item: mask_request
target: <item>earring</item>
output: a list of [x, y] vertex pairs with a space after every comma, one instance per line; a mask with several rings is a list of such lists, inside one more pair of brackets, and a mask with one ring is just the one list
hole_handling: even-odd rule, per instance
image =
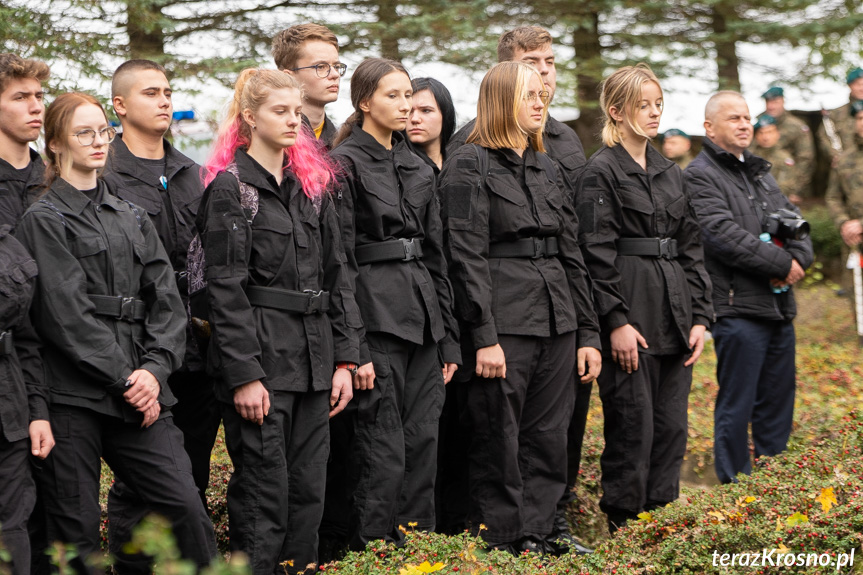
[[252, 125], [252, 129], [253, 131], [256, 130], [256, 125]]

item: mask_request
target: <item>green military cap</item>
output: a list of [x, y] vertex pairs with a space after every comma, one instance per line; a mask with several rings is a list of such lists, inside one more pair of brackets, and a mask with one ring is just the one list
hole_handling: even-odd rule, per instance
[[848, 72], [846, 80], [846, 83], [850, 85], [851, 83], [860, 78], [863, 77], [863, 68], [857, 67]]
[[760, 96], [766, 100], [772, 100], [780, 97], [784, 97], [784, 91], [782, 87], [776, 86], [772, 86]]
[[765, 114], [760, 116], [757, 121], [754, 125], [754, 130], [757, 131], [762, 128], [768, 125], [776, 125], [776, 119], [772, 116]]
[[850, 108], [850, 116], [855, 117], [861, 112], [863, 112], [863, 100], [858, 100], [851, 103]]
[[690, 136], [683, 131], [678, 129], [673, 128], [666, 131], [663, 135], [663, 139], [669, 137], [680, 136], [690, 140]]

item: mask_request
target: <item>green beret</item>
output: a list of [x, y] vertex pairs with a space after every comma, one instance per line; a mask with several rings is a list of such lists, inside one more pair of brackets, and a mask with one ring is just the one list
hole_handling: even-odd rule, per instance
[[851, 103], [850, 108], [850, 116], [855, 117], [861, 112], [863, 112], [863, 100], [858, 100]]
[[784, 91], [782, 87], [776, 86], [772, 86], [760, 96], [766, 100], [772, 100], [780, 97], [784, 97]]
[[754, 130], [757, 131], [762, 128], [769, 125], [776, 125], [776, 119], [772, 116], [765, 114], [760, 116], [757, 121], [754, 125]]
[[863, 68], [857, 67], [848, 72], [846, 80], [846, 83], [850, 85], [851, 83], [860, 78], [863, 77]]
[[680, 136], [690, 140], [690, 136], [681, 130], [677, 129], [668, 129], [663, 135], [663, 139], [666, 138], [676, 136]]

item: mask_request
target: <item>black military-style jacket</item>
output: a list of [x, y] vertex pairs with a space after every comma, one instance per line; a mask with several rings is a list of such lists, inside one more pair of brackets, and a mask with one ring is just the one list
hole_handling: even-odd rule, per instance
[[[401, 133], [393, 133], [393, 148], [389, 151], [358, 126], [353, 126], [351, 134], [330, 153], [345, 169], [348, 175], [338, 198], [342, 235], [353, 273], [357, 301], [363, 320], [360, 351], [362, 365], [372, 360], [364, 338], [365, 331], [385, 332], [417, 344], [423, 344], [426, 328], [439, 344], [444, 362], [461, 363], [457, 326], [452, 314], [452, 296], [443, 250], [439, 202], [436, 196], [433, 172], [420, 158], [413, 154]], [[407, 262], [391, 261], [357, 265], [353, 253], [356, 247], [398, 238], [422, 240], [423, 258]]]
[[[682, 173], [675, 163], [665, 158], [652, 146], [647, 145], [647, 170], [642, 169], [621, 145], [603, 147], [592, 156], [577, 182], [576, 191], [576, 207], [580, 223], [579, 240], [593, 283], [594, 294], [603, 334], [603, 342], [607, 344], [611, 330], [629, 323], [639, 331], [649, 344], [644, 353], [653, 355], [685, 353], [689, 346], [689, 333], [693, 325], [709, 326], [713, 313], [711, 302], [711, 285], [704, 265], [699, 226], [688, 196], [684, 191]], [[619, 254], [618, 241], [622, 238], [670, 238], [677, 241], [677, 257], [673, 259]], [[610, 354], [610, 344], [604, 347]]]
[[0, 225], [0, 300], [0, 332], [5, 332], [5, 337], [12, 337], [15, 346], [7, 353], [5, 347], [0, 348], [0, 433], [9, 443], [29, 437], [29, 421], [48, 419], [47, 390], [44, 385], [38, 340], [29, 318], [29, 307], [35, 288], [37, 266], [25, 249], [10, 233], [10, 225]]
[[[212, 328], [208, 366], [217, 374], [216, 396], [223, 401], [233, 402], [232, 389], [259, 378], [269, 390], [304, 392], [330, 389], [336, 362], [359, 362], [358, 331], [361, 321], [350, 284], [346, 257], [341, 245], [337, 213], [330, 194], [321, 195], [319, 213], [291, 171], [286, 169], [281, 185], [242, 148], [234, 156], [241, 181], [257, 189], [259, 198], [258, 210], [250, 225], [242, 208], [237, 178], [229, 172], [220, 173], [206, 189], [197, 222], [205, 255], [210, 324]], [[303, 292], [308, 290], [329, 292], [329, 313], [309, 315], [250, 305], [246, 290], [250, 285]]]
[[[549, 116], [543, 132], [543, 143], [547, 154], [556, 162], [564, 177], [565, 192], [572, 197], [576, 180], [587, 161], [583, 146], [576, 132], [565, 124]], [[475, 118], [455, 133], [447, 145], [447, 157], [451, 156], [457, 149], [464, 145], [475, 124]]]
[[[62, 179], [57, 179], [44, 196], [30, 207], [19, 224], [16, 235], [38, 264], [40, 273], [31, 312], [33, 323], [43, 343], [43, 360], [52, 403], [83, 406], [130, 421], [140, 421], [141, 416], [122, 397], [126, 380], [134, 369], [144, 369], [153, 374], [161, 385], [159, 401], [165, 408], [177, 403], [167, 384], [168, 375], [180, 367], [185, 348], [186, 315], [176, 287], [173, 271], [155, 229], [145, 211], [109, 193], [106, 184], [100, 180], [97, 203]], [[88, 295], [134, 298], [144, 302], [144, 320], [128, 321], [96, 313], [96, 307]]]
[[0, 159], [0, 225], [9, 225], [13, 230], [25, 211], [35, 200], [42, 190], [44, 183], [45, 166], [39, 154], [31, 148], [30, 153], [30, 171], [26, 179], [22, 178], [20, 172], [4, 160]]
[[[786, 241], [783, 247], [758, 239], [762, 230], [763, 216], [782, 208], [799, 213], [798, 209], [783, 195], [776, 181], [770, 174], [770, 163], [745, 150], [743, 162], [706, 138], [701, 151], [684, 172], [685, 185], [701, 225], [706, 268], [713, 284], [713, 300], [716, 316], [788, 321], [796, 317], [796, 304], [792, 290], [778, 294], [773, 294], [770, 279], [786, 279], [795, 258], [804, 270], [811, 265], [814, 257], [811, 239]], [[753, 201], [761, 205], [760, 216]]]
[[[163, 140], [166, 161], [165, 174], [168, 183], [165, 189], [152, 172], [131, 153], [119, 134], [112, 143], [103, 176], [113, 194], [146, 210], [168, 255], [177, 277], [181, 297], [185, 303], [188, 297], [188, 290], [184, 279], [188, 248], [196, 230], [195, 220], [203, 191], [201, 167], [193, 161], [175, 149], [167, 140]], [[195, 339], [187, 326], [187, 349], [184, 360], [184, 368], [199, 370], [203, 368]]]
[[[482, 187], [476, 147], [464, 146], [456, 151], [445, 163], [439, 180], [447, 255], [455, 296], [457, 314], [469, 333], [473, 350], [497, 344], [499, 334], [538, 336], [545, 337], [577, 331], [578, 346], [600, 348], [598, 325], [590, 294], [589, 278], [577, 242], [578, 224], [574, 210], [563, 190], [562, 177], [555, 170], [555, 180], [551, 179], [539, 154], [528, 148], [520, 158], [513, 150], [488, 150], [489, 170], [486, 181]], [[490, 244], [527, 238], [551, 236], [558, 237], [559, 254], [553, 257], [529, 258], [490, 258]]]
[[[326, 150], [331, 150], [333, 142], [338, 132], [338, 130], [332, 121], [325, 114], [324, 121], [324, 125], [322, 130], [320, 139], [316, 141], [322, 144]], [[303, 125], [309, 130], [309, 134], [314, 138], [314, 129], [307, 117], [303, 114], [302, 119]]]

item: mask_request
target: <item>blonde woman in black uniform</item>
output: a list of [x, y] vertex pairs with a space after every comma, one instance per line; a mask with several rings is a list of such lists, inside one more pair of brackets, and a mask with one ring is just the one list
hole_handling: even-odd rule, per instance
[[683, 185], [682, 173], [675, 163], [663, 157], [648, 141], [657, 135], [663, 108], [663, 94], [658, 80], [646, 65], [620, 68], [603, 82], [600, 102], [604, 112], [603, 147], [592, 156], [576, 185], [576, 203], [580, 226], [579, 240], [593, 283], [603, 340], [603, 369], [598, 381], [604, 414], [605, 446], [601, 460], [603, 495], [600, 506], [608, 514], [609, 528], [613, 532], [642, 511], [662, 506], [678, 498], [679, 472], [686, 446], [688, 397], [693, 366], [703, 350], [705, 330], [712, 315], [710, 282], [704, 267], [700, 230]]

